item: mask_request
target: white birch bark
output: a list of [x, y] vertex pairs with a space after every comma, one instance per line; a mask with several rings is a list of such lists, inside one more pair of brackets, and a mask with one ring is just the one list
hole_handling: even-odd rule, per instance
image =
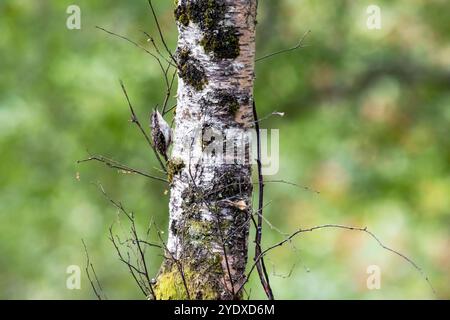
[[[241, 297], [241, 292], [237, 292], [245, 280], [245, 268], [247, 261], [248, 232], [251, 210], [252, 183], [247, 134], [253, 123], [252, 109], [254, 77], [256, 10], [258, 0], [178, 0], [178, 6], [175, 12], [179, 33], [178, 47], [176, 57], [178, 62], [179, 82], [172, 152], [168, 164], [169, 178], [171, 182], [169, 235], [165, 262], [160, 271], [155, 288], [157, 299], [235, 299]], [[222, 144], [224, 140], [228, 151], [233, 142], [240, 147], [233, 153], [228, 152], [222, 157]]]

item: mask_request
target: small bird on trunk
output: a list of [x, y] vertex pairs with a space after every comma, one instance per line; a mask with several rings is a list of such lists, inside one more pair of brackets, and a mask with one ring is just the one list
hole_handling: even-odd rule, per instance
[[168, 160], [167, 152], [172, 141], [172, 131], [170, 127], [156, 108], [155, 110], [151, 115], [150, 123], [152, 140], [153, 144], [158, 152], [163, 156], [166, 161]]

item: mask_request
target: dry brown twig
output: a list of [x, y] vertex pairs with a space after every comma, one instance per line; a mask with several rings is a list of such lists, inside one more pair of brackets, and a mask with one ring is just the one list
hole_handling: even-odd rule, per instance
[[[137, 267], [131, 264], [129, 254], [127, 259], [124, 258], [114, 238], [112, 225], [110, 228], [110, 238], [119, 256], [120, 260], [128, 266], [131, 273], [135, 279], [141, 289], [146, 296], [152, 295], [152, 297], [155, 297], [151, 279], [147, 266], [145, 256], [141, 244], [142, 242], [139, 237], [137, 231], [135, 221], [134, 214], [127, 211], [121, 203], [114, 200], [107, 194], [102, 185], [98, 183], [97, 185], [100, 190], [106, 199], [117, 209], [126, 216], [129, 221], [131, 225], [132, 240], [136, 247], [137, 252], [139, 253], [138, 265], [139, 267], [139, 263], [143, 266], [143, 270], [141, 270]], [[141, 282], [137, 278], [135, 272], [140, 276], [143, 276], [145, 279], [144, 285], [141, 285]]]
[[[93, 265], [90, 260], [90, 258], [86, 244], [84, 240], [82, 238], [82, 242], [84, 249], [86, 258], [86, 262], [85, 271], [86, 273], [92, 289], [98, 300], [104, 300], [102, 299], [102, 295], [103, 293], [105, 299], [107, 299], [107, 297], [103, 290], [103, 289], [95, 271], [95, 269]], [[91, 270], [93, 274], [93, 279], [91, 274], [91, 272], [90, 274]], [[95, 284], [94, 282], [95, 279]]]
[[[362, 228], [335, 224], [326, 224], [324, 225], [320, 225], [309, 228], [303, 229], [301, 228], [283, 240], [273, 245], [262, 251], [250, 269], [247, 275], [247, 282], [256, 265], [256, 262], [273, 250], [284, 245], [285, 244], [292, 241], [296, 236], [305, 233], [323, 229], [341, 229], [353, 231], [362, 232], [367, 234], [377, 242], [380, 247], [398, 256], [407, 262], [417, 270], [425, 280], [435, 296], [436, 292], [428, 277], [425, 273], [422, 268], [417, 265], [414, 261], [405, 255], [387, 246], [373, 233], [367, 229], [367, 227]], [[239, 290], [242, 290], [244, 283]]]
[[263, 225], [264, 192], [264, 178], [262, 172], [261, 145], [260, 130], [257, 113], [256, 104], [253, 99], [253, 114], [254, 126], [256, 131], [257, 145], [257, 155], [258, 185], [258, 211], [257, 221], [254, 220], [253, 215], [252, 218], [256, 228], [255, 243], [255, 257], [254, 257], [261, 283], [269, 300], [274, 300], [274, 295], [270, 283], [270, 281], [263, 257], [262, 257], [256, 261], [256, 258], [260, 256], [261, 250], [262, 231]]
[[304, 34], [297, 45], [291, 48], [281, 50], [264, 56], [256, 59], [255, 61], [258, 62], [271, 58], [275, 56], [293, 51], [306, 47], [307, 46], [303, 46], [303, 43], [306, 38], [311, 32], [311, 30], [306, 31]]
[[101, 155], [91, 155], [87, 158], [82, 160], [78, 160], [77, 162], [78, 164], [86, 162], [96, 161], [105, 164], [107, 167], [119, 170], [119, 172], [127, 174], [136, 174], [147, 178], [166, 183], [168, 183], [167, 179], [148, 174], [142, 171], [120, 163], [114, 160], [108, 158]]
[[155, 156], [159, 163], [163, 171], [166, 172], [166, 168], [159, 155], [154, 145], [146, 132], [143, 128], [137, 116], [131, 103], [126, 89], [124, 84], [121, 80], [120, 83], [123, 92], [126, 98], [130, 111], [132, 117], [131, 118], [132, 123], [136, 124], [139, 129], [145, 138], [145, 139], [150, 147], [153, 151]]

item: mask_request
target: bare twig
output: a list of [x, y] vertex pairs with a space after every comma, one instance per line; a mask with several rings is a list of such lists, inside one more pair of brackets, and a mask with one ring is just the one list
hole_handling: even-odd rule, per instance
[[165, 114], [166, 114], [173, 110], [177, 107], [177, 104], [174, 105], [167, 110], [166, 110]]
[[167, 52], [174, 63], [178, 66], [178, 62], [177, 61], [174, 57], [172, 53], [168, 47], [166, 42], [162, 31], [155, 11], [152, 2], [152, 0], [148, 0], [148, 3], [152, 12], [152, 14], [156, 24], [160, 38]]
[[135, 241], [141, 243], [149, 247], [153, 247], [161, 249], [163, 249], [163, 246], [153, 243], [149, 242], [145, 240], [137, 240], [139, 241]]
[[171, 67], [177, 67], [172, 62], [162, 55], [160, 51], [153, 38], [146, 31], [141, 31], [147, 36], [149, 40], [152, 44], [156, 51], [158, 55], [168, 63], [168, 66], [165, 68], [162, 63], [160, 58], [136, 42], [132, 40], [125, 36], [116, 33], [106, 29], [102, 27], [96, 26], [96, 28], [105, 32], [111, 35], [126, 41], [132, 44], [145, 52], [153, 57], [157, 62], [162, 72], [165, 81], [166, 89], [166, 94], [163, 105], [163, 111], [166, 108], [172, 89], [175, 77], [177, 70], [175, 70], [171, 79], [169, 81], [168, 72]]
[[136, 241], [136, 246], [140, 255], [140, 257], [142, 264], [144, 268], [144, 275], [146, 279], [150, 289], [150, 291], [153, 297], [156, 298], [156, 296], [153, 289], [152, 282], [149, 275], [145, 257], [144, 253], [141, 246], [137, 232], [134, 218], [133, 214], [131, 214], [132, 218], [133, 218], [131, 222], [131, 228], [134, 238]]
[[257, 142], [257, 158], [258, 180], [259, 184], [258, 197], [258, 214], [255, 239], [255, 256], [254, 258], [257, 265], [256, 265], [261, 282], [262, 285], [269, 300], [274, 300], [274, 297], [272, 289], [270, 285], [270, 281], [265, 265], [263, 257], [256, 261], [257, 257], [259, 257], [261, 253], [262, 226], [263, 220], [264, 194], [264, 181], [262, 173], [261, 156], [261, 148], [260, 131], [255, 101], [253, 99], [253, 117], [254, 117]]
[[125, 260], [122, 254], [122, 253], [114, 239], [114, 236], [112, 226], [109, 229], [110, 236], [109, 238], [113, 245], [119, 257], [120, 261], [124, 263], [128, 268], [130, 272], [130, 273], [138, 286], [146, 298], [148, 295], [148, 291], [147, 287], [140, 282], [135, 273], [136, 272], [141, 273], [141, 271], [131, 264], [130, 260]]
[[133, 107], [131, 103], [124, 84], [121, 80], [120, 83], [124, 94], [128, 103], [129, 108], [132, 116], [131, 121], [136, 124], [144, 136], [147, 142], [152, 149], [163, 171], [166, 171], [165, 165], [163, 163], [155, 147], [146, 132], [143, 128], [136, 115]]
[[177, 72], [176, 70], [175, 70], [171, 78], [171, 80], [167, 88], [166, 94], [162, 109], [162, 116], [163, 116], [169, 111], [166, 111], [169, 100], [175, 80]]
[[291, 277], [294, 271], [297, 264], [295, 262], [292, 266], [287, 274], [280, 274], [276, 272], [276, 265], [275, 263], [271, 263], [273, 271], [272, 274], [273, 276], [285, 279]]
[[158, 64], [164, 75], [164, 68], [162, 63], [158, 56], [157, 56], [136, 42], [132, 40], [127, 37], [116, 33], [106, 29], [102, 27], [96, 26], [96, 28], [109, 34], [116, 37], [126, 41], [132, 44], [138, 48], [142, 50], [148, 54], [157, 61]]
[[88, 159], [78, 160], [77, 163], [81, 163], [86, 162], [95, 161], [103, 163], [107, 166], [114, 169], [120, 170], [121, 172], [128, 173], [137, 174], [142, 176], [148, 178], [167, 183], [169, 182], [165, 179], [160, 177], [154, 176], [137, 169], [129, 167], [129, 166], [122, 164], [116, 161], [105, 157], [100, 155], [91, 155]]
[[[109, 34], [124, 40], [130, 43], [144, 51], [153, 57], [157, 61], [160, 68], [163, 74], [166, 84], [167, 91], [166, 96], [164, 103], [164, 107], [167, 105], [171, 92], [174, 80], [172, 78], [172, 82], [169, 81], [167, 74], [168, 70], [170, 66], [174, 66], [169, 60], [167, 70], [163, 65], [159, 57], [154, 54], [145, 48], [134, 41], [126, 37], [113, 32], [101, 27], [96, 26], [96, 28], [105, 32]], [[121, 86], [127, 100], [130, 110], [132, 117], [131, 121], [137, 125], [145, 137], [146, 140], [154, 152], [155, 156], [160, 164], [163, 171], [165, 171], [165, 167], [160, 157], [152, 143], [147, 134], [140, 123], [135, 113], [126, 90], [124, 85], [122, 81], [120, 81]], [[154, 42], [152, 42], [157, 50], [158, 54], [160, 54], [159, 50]], [[158, 22], [157, 21], [158, 29], [161, 33]]]
[[[86, 265], [85, 269], [88, 279], [93, 290], [98, 299], [98, 300], [102, 300], [101, 292], [102, 294], [103, 290], [92, 263], [91, 264], [89, 254], [87, 248], [87, 247], [83, 239], [82, 238], [82, 243], [84, 247], [86, 258]], [[94, 278], [98, 288], [98, 290], [97, 289], [93, 279], [92, 278], [90, 273], [90, 269], [93, 272]], [[105, 297], [107, 299], [106, 294]]]
[[[427, 283], [431, 289], [434, 294], [437, 294], [429, 279], [421, 267], [420, 267], [412, 260], [405, 255], [383, 244], [379, 238], [365, 227], [364, 228], [341, 225], [335, 224], [326, 224], [304, 229], [300, 229], [293, 233], [285, 239], [273, 245], [261, 252], [261, 253], [257, 259], [257, 261], [271, 251], [278, 247], [280, 247], [289, 242], [298, 235], [303, 233], [310, 232], [322, 229], [330, 228], [335, 229], [342, 229], [346, 230], [362, 232], [367, 234], [377, 242], [380, 247], [398, 256], [409, 263], [411, 265], [418, 271]], [[247, 282], [256, 265], [256, 260], [250, 270], [247, 276]], [[245, 284], [244, 282], [240, 289], [241, 291]]]
[[312, 192], [316, 194], [320, 194], [320, 191], [315, 190], [307, 186], [301, 185], [291, 182], [284, 180], [266, 180], [265, 183], [279, 183], [293, 186], [298, 188], [303, 189], [306, 191]]
[[[121, 261], [125, 263], [129, 267], [130, 271], [138, 284], [140, 284], [134, 272], [145, 277], [145, 285], [143, 286], [140, 285], [141, 290], [148, 296], [148, 293], [150, 293], [154, 299], [156, 297], [153, 288], [151, 280], [149, 274], [143, 250], [141, 246], [141, 242], [138, 235], [136, 227], [133, 213], [129, 213], [120, 202], [118, 202], [109, 197], [101, 184], [97, 184], [102, 193], [109, 202], [127, 217], [131, 224], [131, 229], [133, 240], [136, 245], [137, 250], [139, 254], [139, 258], [138, 263], [140, 262], [144, 269], [143, 271], [136, 267], [131, 264], [130, 259], [126, 260], [124, 259], [122, 254], [115, 241], [112, 231], [112, 225], [110, 228], [110, 239], [115, 247]], [[146, 291], [141, 289], [148, 288], [149, 292]]]
[[297, 45], [291, 48], [286, 49], [272, 53], [262, 57], [255, 60], [257, 62], [263, 61], [263, 60], [271, 58], [277, 55], [289, 52], [294, 51], [298, 49], [304, 48], [303, 43], [305, 39], [311, 31], [309, 29], [308, 31], [304, 33], [304, 34]]
[[152, 46], [156, 49], [155, 50], [161, 58], [162, 58], [169, 64], [174, 67], [177, 67], [173, 63], [162, 54], [159, 48], [154, 39], [150, 34], [145, 31], [142, 31], [143, 34], [147, 37], [149, 42], [151, 42]]
[[[273, 225], [273, 223], [268, 220], [264, 215], [262, 215], [257, 211], [252, 215], [260, 215], [264, 222], [268, 225], [271, 230], [274, 230], [284, 237], [290, 235], [286, 233], [280, 230], [280, 229]], [[269, 202], [265, 204], [263, 208], [264, 208], [271, 204], [273, 202]]]
[[274, 116], [283, 117], [284, 117], [285, 113], [284, 112], [280, 112], [274, 111], [269, 114], [263, 117], [258, 119], [257, 121], [255, 120], [254, 119], [253, 123], [259, 122], [260, 124], [261, 122], [270, 118]]

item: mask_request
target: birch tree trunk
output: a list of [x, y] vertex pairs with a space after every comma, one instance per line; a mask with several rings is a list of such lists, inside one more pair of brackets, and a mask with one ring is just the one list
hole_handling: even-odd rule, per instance
[[167, 165], [169, 180], [171, 184], [169, 233], [164, 261], [154, 286], [156, 299], [239, 299], [242, 295], [241, 287], [245, 281], [252, 188], [248, 131], [254, 125], [252, 112], [255, 50], [255, 32], [257, 0], [178, 0], [175, 12], [179, 33], [178, 46], [176, 54], [179, 82], [172, 153]]

